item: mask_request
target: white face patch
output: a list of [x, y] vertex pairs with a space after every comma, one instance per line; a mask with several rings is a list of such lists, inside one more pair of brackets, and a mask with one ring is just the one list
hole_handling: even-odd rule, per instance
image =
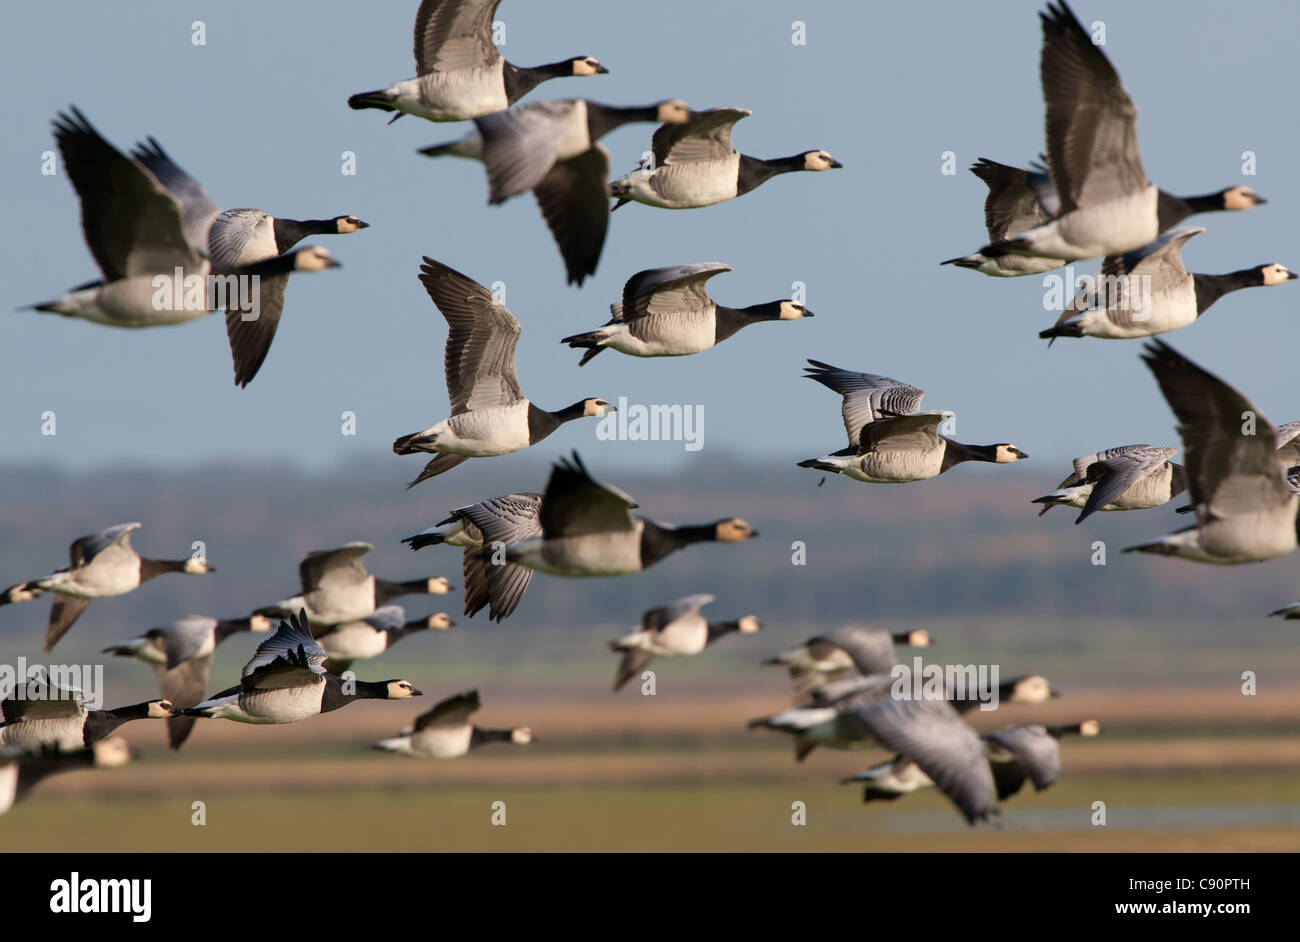
[[337, 218], [337, 230], [339, 234], [347, 234], [355, 232], [362, 228], [361, 222], [357, 217], [351, 216]]
[[1099, 735], [1101, 729], [1099, 722], [1094, 719], [1090, 719], [1080, 724], [1080, 733], [1082, 736], [1093, 737]]
[[1223, 200], [1225, 210], [1238, 211], [1252, 208], [1257, 205], [1258, 199], [1255, 193], [1249, 187], [1239, 186], [1231, 188], [1225, 192]]
[[658, 119], [661, 123], [678, 124], [686, 123], [690, 116], [690, 109], [685, 103], [679, 100], [672, 100], [658, 105]]
[[333, 266], [334, 262], [332, 255], [328, 250], [319, 246], [311, 246], [300, 251], [296, 258], [296, 269], [304, 271], [321, 271]]
[[452, 622], [449, 616], [444, 612], [440, 612], [432, 615], [427, 619], [428, 628], [433, 629], [446, 629], [452, 627]]
[[515, 728], [511, 732], [511, 741], [515, 744], [523, 745], [532, 743], [532, 734], [530, 729], [526, 727]]
[[718, 524], [715, 531], [717, 539], [723, 542], [734, 542], [746, 540], [753, 534], [753, 530], [745, 521], [738, 519], [731, 519]]
[[589, 57], [589, 58], [576, 60], [573, 64], [573, 74], [576, 76], [590, 76], [598, 74], [600, 66], [597, 60]]
[[1289, 271], [1285, 266], [1278, 264], [1265, 266], [1263, 276], [1263, 282], [1265, 286], [1272, 286], [1284, 283], [1293, 277]]
[[600, 416], [617, 410], [604, 400], [600, 399], [589, 399], [585, 401], [584, 416]]
[[805, 160], [804, 169], [811, 171], [819, 171], [831, 169], [835, 161], [828, 152], [818, 150], [805, 153]]
[[109, 768], [123, 766], [132, 760], [129, 745], [124, 739], [116, 737], [99, 741], [93, 745], [94, 757], [94, 764], [99, 767]]
[[908, 644], [913, 647], [928, 647], [931, 642], [927, 631], [923, 630], [912, 630], [908, 636]]
[[800, 319], [806, 316], [806, 312], [802, 305], [797, 304], [793, 301], [785, 300], [781, 302], [779, 320], [789, 320]]
[[1027, 456], [1022, 453], [1011, 444], [1001, 444], [997, 446], [996, 457], [996, 463], [1009, 463], [1021, 460]]
[[413, 686], [405, 681], [393, 681], [388, 684], [388, 699], [405, 699], [410, 698], [416, 695]]
[[1017, 684], [1012, 695], [1011, 701], [1017, 703], [1026, 703], [1033, 704], [1045, 702], [1051, 697], [1051, 688], [1046, 679], [1038, 675], [1034, 675], [1024, 679]]
[[149, 702], [148, 711], [149, 718], [167, 718], [172, 716], [172, 705], [170, 701], [164, 700], [158, 700]]
[[271, 619], [263, 615], [253, 615], [250, 619], [250, 631], [259, 632], [269, 631], [272, 627]]
[[426, 589], [428, 594], [447, 594], [450, 590], [450, 582], [444, 577], [433, 577], [427, 580], [427, 585]]
[[744, 615], [738, 621], [738, 628], [741, 633], [753, 633], [761, 630], [761, 624], [755, 615]]
[[186, 574], [207, 574], [213, 570], [204, 559], [197, 559], [191, 558], [186, 560], [183, 568]]

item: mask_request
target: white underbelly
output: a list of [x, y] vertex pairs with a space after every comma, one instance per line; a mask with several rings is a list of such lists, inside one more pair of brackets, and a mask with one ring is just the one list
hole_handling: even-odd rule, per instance
[[435, 429], [439, 430], [433, 447], [439, 452], [477, 457], [493, 456], [510, 453], [527, 448], [530, 444], [528, 428], [528, 401], [522, 400], [518, 403], [467, 412], [451, 418]]
[[401, 111], [434, 121], [442, 122], [464, 120], [505, 110], [509, 107], [503, 76], [504, 60], [499, 60], [489, 67], [467, 68], [435, 73], [400, 83], [391, 89], [399, 96], [394, 104]]
[[334, 658], [358, 660], [372, 658], [384, 653], [387, 647], [388, 636], [386, 632], [377, 630], [365, 623], [361, 622], [346, 625], [318, 640], [329, 657]]
[[412, 751], [435, 758], [454, 758], [462, 756], [469, 751], [472, 737], [472, 726], [468, 724], [462, 727], [430, 728], [414, 733], [411, 738]]

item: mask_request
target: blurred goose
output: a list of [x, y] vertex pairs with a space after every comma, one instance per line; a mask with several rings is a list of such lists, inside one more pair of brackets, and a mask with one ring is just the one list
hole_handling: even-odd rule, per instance
[[680, 598], [665, 606], [654, 608], [644, 613], [639, 629], [609, 643], [611, 649], [623, 655], [617, 670], [613, 690], [618, 690], [647, 667], [655, 656], [687, 656], [700, 653], [706, 647], [732, 632], [753, 633], [761, 629], [761, 624], [755, 615], [745, 615], [736, 620], [723, 622], [709, 622], [699, 613], [701, 607], [716, 600], [712, 594], [696, 594]]
[[1088, 720], [1078, 724], [1048, 727], [1038, 724], [1028, 724], [1006, 727], [985, 736], [986, 752], [996, 785], [998, 801], [1003, 801], [1020, 791], [1026, 779], [1031, 780], [1037, 792], [1054, 785], [1060, 770], [1059, 738], [1072, 734], [1093, 738], [1100, 734], [1100, 724], [1095, 720]]
[[[1198, 523], [1152, 542], [1124, 549], [1225, 565], [1265, 560], [1293, 551], [1297, 545], [1297, 510], [1300, 500], [1286, 482], [1287, 468], [1276, 449], [1276, 430], [1256, 407], [1235, 389], [1191, 362], [1161, 340], [1148, 341], [1142, 358], [1154, 375], [1179, 424], [1191, 499]], [[1242, 418], [1245, 413], [1253, 415], [1255, 435], [1243, 435]]]
[[172, 704], [166, 700], [156, 699], [110, 710], [87, 709], [85, 696], [79, 691], [49, 684], [28, 682], [21, 684], [0, 702], [0, 715], [4, 716], [0, 728], [0, 746], [16, 746], [28, 748], [49, 748], [68, 751], [89, 747], [110, 735], [126, 722], [144, 718], [159, 719], [172, 716]]
[[1099, 281], [1085, 288], [1064, 310], [1053, 327], [1039, 333], [1039, 337], [1053, 342], [1058, 337], [1091, 337], [1118, 339], [1152, 336], [1189, 326], [1224, 294], [1247, 287], [1280, 285], [1297, 277], [1283, 265], [1271, 263], [1222, 275], [1188, 274], [1181, 259], [1181, 247], [1191, 237], [1205, 230], [1200, 227], [1181, 227], [1164, 232], [1155, 242], [1127, 255], [1105, 258]]
[[[1029, 170], [1004, 165], [981, 157], [970, 169], [990, 189], [985, 202], [985, 222], [990, 242], [997, 243], [1049, 222], [1060, 210], [1060, 203], [1046, 168], [1036, 164]], [[1158, 230], [1163, 233], [1192, 215], [1214, 211], [1242, 211], [1267, 202], [1249, 187], [1238, 185], [1211, 194], [1189, 197], [1178, 197], [1161, 190], [1157, 193]], [[1020, 255], [1012, 253], [990, 257], [978, 254], [950, 259], [941, 263], [975, 270], [994, 277], [1012, 277], [1043, 273], [1067, 264], [1065, 259]]]
[[446, 594], [451, 588], [447, 580], [441, 577], [395, 582], [378, 578], [366, 570], [363, 558], [374, 547], [365, 541], [355, 541], [336, 548], [311, 552], [299, 563], [300, 594], [257, 610], [255, 614], [275, 618], [285, 618], [304, 608], [313, 623], [322, 627], [339, 625], [364, 619], [394, 599], [409, 594]]
[[918, 648], [931, 646], [932, 641], [928, 632], [920, 629], [895, 634], [861, 625], [848, 625], [810, 639], [802, 645], [782, 652], [764, 661], [762, 665], [777, 665], [786, 667], [796, 694], [796, 705], [810, 702], [810, 690], [827, 683], [859, 675], [868, 676], [888, 673], [899, 662], [895, 648], [896, 643]]
[[277, 328], [291, 271], [317, 271], [341, 266], [326, 250], [315, 246], [295, 256], [293, 266], [275, 265], [250, 268], [288, 253], [300, 240], [314, 234], [351, 234], [369, 226], [353, 214], [324, 219], [300, 220], [272, 216], [260, 209], [244, 208], [222, 211], [209, 197], [201, 183], [177, 165], [152, 136], [143, 144], [138, 144], [131, 155], [152, 172], [180, 203], [186, 237], [197, 254], [210, 259], [213, 273], [261, 274], [260, 293], [255, 311], [251, 305], [228, 307], [225, 312], [227, 332], [235, 367], [235, 383], [243, 388], [253, 379], [265, 359]]
[[897, 755], [892, 759], [873, 766], [853, 776], [841, 780], [841, 784], [864, 784], [863, 801], [868, 802], [875, 800], [895, 800], [914, 791], [935, 785], [933, 780], [910, 759], [902, 755]]
[[799, 462], [797, 466], [841, 474], [865, 483], [902, 483], [930, 479], [967, 460], [1009, 464], [1029, 457], [1009, 442], [983, 446], [961, 444], [938, 433], [941, 426], [955, 416], [951, 411], [918, 412], [924, 390], [875, 374], [850, 372], [810, 358], [806, 375], [843, 396], [842, 413], [850, 447], [824, 456]]
[[421, 695], [421, 691], [404, 679], [373, 682], [343, 679], [325, 670], [326, 653], [312, 636], [307, 616], [305, 610], [281, 623], [276, 632], [258, 646], [254, 656], [242, 669], [240, 684], [222, 691], [182, 713], [187, 716], [224, 719], [249, 724], [285, 724], [339, 709], [358, 699], [405, 699]]
[[1040, 516], [1055, 506], [1070, 506], [1082, 509], [1075, 522], [1079, 523], [1096, 511], [1124, 511], [1150, 508], [1162, 505], [1187, 489], [1187, 472], [1183, 466], [1170, 460], [1177, 448], [1135, 444], [1116, 447], [1074, 459], [1073, 472], [1052, 493], [1031, 502], [1047, 505], [1040, 511]]
[[1047, 164], [1060, 208], [1047, 222], [986, 246], [980, 253], [989, 259], [1008, 254], [1041, 256], [1065, 261], [1124, 254], [1155, 241], [1161, 230], [1159, 191], [1146, 177], [1137, 143], [1136, 126], [1137, 109], [1108, 58], [1062, 0], [1040, 14], [1044, 36], [1040, 70], [1046, 107]]
[[590, 76], [609, 72], [595, 59], [585, 55], [531, 68], [517, 67], [502, 57], [493, 41], [493, 23], [500, 0], [422, 0], [416, 16], [414, 34], [416, 77], [379, 90], [352, 95], [348, 100], [350, 108], [396, 112], [392, 122], [406, 113], [437, 122], [465, 120], [507, 109], [543, 81], [566, 76]]
[[0, 815], [5, 814], [37, 784], [50, 775], [88, 767], [101, 768], [121, 767], [134, 759], [130, 748], [124, 739], [115, 737], [98, 741], [89, 747], [67, 752], [46, 749], [35, 751], [19, 747], [0, 747]]
[[753, 113], [749, 109], [722, 107], [693, 113], [685, 123], [666, 123], [656, 130], [652, 139], [652, 158], [630, 174], [610, 184], [610, 195], [618, 198], [614, 210], [631, 200], [671, 210], [709, 206], [744, 195], [778, 174], [796, 171], [821, 171], [844, 166], [824, 150], [810, 150], [786, 158], [762, 159], [741, 154], [732, 147], [731, 134], [736, 122]]
[[364, 619], [322, 628], [316, 639], [327, 654], [326, 671], [340, 675], [356, 661], [378, 657], [399, 641], [413, 633], [429, 630], [443, 630], [454, 626], [454, 622], [442, 611], [419, 619], [407, 620], [405, 609], [399, 605], [389, 605], [379, 608]]
[[130, 536], [142, 524], [134, 522], [115, 526], [77, 538], [70, 546], [70, 565], [47, 576], [15, 585], [0, 593], [0, 605], [30, 601], [48, 592], [56, 595], [49, 619], [44, 650], [49, 651], [70, 628], [92, 600], [126, 594], [148, 581], [165, 573], [206, 574], [215, 571], [204, 559], [193, 557], [181, 560], [158, 560], [142, 557], [131, 547]]
[[606, 182], [609, 168], [609, 152], [596, 141], [611, 130], [632, 121], [656, 121], [681, 124], [692, 114], [684, 103], [675, 99], [644, 107], [614, 107], [577, 99], [528, 104], [476, 118], [477, 132], [464, 139], [420, 150], [427, 156], [451, 155], [479, 159], [485, 164], [489, 183], [489, 203], [497, 204], [531, 189], [565, 260], [568, 282], [578, 284], [595, 272], [605, 239], [609, 212]]
[[[144, 634], [104, 649], [103, 653], [137, 658], [151, 665], [157, 675], [162, 696], [177, 710], [189, 708], [202, 701], [208, 685], [212, 656], [217, 646], [233, 635], [244, 632], [267, 632], [273, 627], [270, 619], [262, 615], [230, 620], [213, 618], [201, 615], [187, 615], [165, 626], [150, 629]], [[170, 716], [167, 721], [169, 743], [172, 749], [179, 749], [190, 733], [195, 721], [192, 716]]]
[[[80, 199], [85, 240], [101, 271], [102, 280], [84, 284], [55, 299], [30, 306], [34, 310], [79, 318], [116, 327], [145, 327], [185, 323], [223, 306], [236, 286], [208, 279], [212, 266], [203, 249], [188, 241], [184, 220], [182, 201], [141, 161], [127, 157], [110, 145], [75, 107], [71, 115], [61, 114], [54, 121], [56, 139], [69, 177]], [[265, 280], [250, 298], [233, 291], [250, 323], [275, 328], [289, 274], [295, 271], [318, 271], [338, 265], [327, 250], [313, 245], [280, 257], [269, 257], [222, 272]], [[170, 288], [156, 284], [159, 276], [167, 278]]]
[[432, 709], [417, 718], [413, 727], [405, 728], [398, 736], [377, 742], [374, 748], [408, 755], [441, 759], [462, 757], [472, 749], [496, 742], [526, 745], [533, 741], [532, 731], [525, 726], [506, 729], [484, 729], [473, 724], [470, 718], [481, 706], [477, 689], [444, 699]]
[[[471, 617], [484, 607], [491, 605], [489, 617], [499, 623], [511, 614], [532, 578], [532, 570], [510, 563], [487, 565], [480, 550], [485, 545], [503, 547], [541, 536], [540, 508], [542, 495], [533, 491], [505, 495], [456, 509], [438, 524], [402, 541], [416, 551], [425, 546], [441, 544], [463, 548], [463, 569], [465, 581], [464, 615]], [[497, 588], [489, 592], [490, 584]]]
[[395, 453], [401, 455], [423, 452], [437, 455], [407, 487], [442, 473], [472, 457], [488, 457], [519, 451], [543, 440], [563, 424], [574, 419], [604, 415], [618, 410], [601, 398], [586, 398], [555, 412], [540, 409], [522, 394], [515, 371], [515, 350], [521, 327], [509, 310], [483, 286], [443, 264], [425, 256], [420, 278], [433, 302], [449, 324], [445, 353], [445, 375], [452, 416], [427, 429], [399, 437], [392, 446]]
[[970, 823], [987, 818], [994, 808], [993, 781], [981, 739], [949, 701], [942, 699], [900, 699], [890, 693], [895, 681], [888, 674], [834, 682], [814, 691], [814, 706], [789, 710], [784, 713], [751, 721], [749, 726], [781, 730], [820, 744], [846, 747], [876, 742], [912, 761], [951, 800]]
[[[708, 524], [681, 526], [662, 524], [628, 512], [637, 505], [630, 495], [592, 479], [576, 452], [571, 459], [560, 459], [553, 467], [540, 508], [541, 536], [504, 547], [504, 561], [551, 574], [574, 577], [622, 575], [642, 571], [676, 550], [701, 542], [739, 543], [759, 535], [743, 520], [728, 517]], [[478, 552], [491, 557], [487, 548]], [[489, 583], [490, 593], [498, 588]]]
[[563, 338], [560, 342], [585, 351], [578, 364], [582, 366], [607, 347], [628, 355], [640, 357], [683, 356], [709, 349], [748, 325], [765, 321], [785, 321], [815, 316], [802, 305], [788, 299], [734, 309], [716, 304], [708, 295], [706, 284], [714, 275], [734, 270], [723, 263], [694, 263], [684, 265], [644, 270], [632, 276], [625, 284], [622, 301], [611, 304], [612, 319], [596, 330]]

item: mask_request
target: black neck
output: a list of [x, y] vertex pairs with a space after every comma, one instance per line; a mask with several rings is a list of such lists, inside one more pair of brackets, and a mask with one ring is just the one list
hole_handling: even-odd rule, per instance
[[309, 235], [338, 233], [338, 224], [334, 219], [322, 220], [297, 220], [275, 217], [273, 225], [274, 235], [278, 252], [282, 254]]
[[805, 154], [800, 154], [787, 157], [766, 160], [740, 154], [737, 195], [743, 194], [762, 184], [775, 175], [804, 169], [806, 162]]
[[141, 583], [166, 573], [184, 571], [187, 560], [155, 560], [141, 557], [140, 562], [140, 579]]
[[232, 635], [238, 633], [251, 630], [251, 618], [234, 620], [218, 620], [214, 630], [214, 644], [219, 644]]
[[326, 688], [322, 696], [320, 712], [324, 713], [339, 709], [356, 700], [371, 699], [388, 699], [388, 682], [351, 681], [352, 693], [344, 693], [343, 686], [344, 681], [337, 675], [328, 672], [325, 676]]
[[676, 527], [664, 526], [642, 517], [645, 523], [641, 539], [641, 554], [643, 567], [647, 567], [670, 553], [693, 543], [706, 542], [716, 540], [716, 524], [694, 525]]
[[88, 746], [108, 736], [125, 722], [148, 717], [149, 701], [111, 710], [92, 710], [87, 712], [83, 727], [83, 745]]
[[737, 632], [740, 630], [740, 624], [738, 619], [734, 621], [716, 622], [709, 622], [707, 626], [708, 632], [707, 639], [707, 643], [712, 643], [718, 639], [730, 633]]
[[968, 445], [943, 437], [945, 444], [945, 451], [940, 474], [956, 465], [966, 461], [978, 461], [995, 462], [997, 457], [997, 446], [993, 445], [982, 446], [978, 445]]
[[1158, 199], [1158, 225], [1161, 232], [1193, 215], [1205, 212], [1220, 211], [1225, 209], [1223, 191], [1191, 197], [1179, 197], [1159, 190]]
[[1245, 269], [1222, 275], [1193, 274], [1198, 315], [1202, 313], [1224, 295], [1243, 288], [1263, 285], [1263, 280], [1259, 269]]
[[585, 399], [555, 412], [544, 410], [531, 403], [528, 412], [528, 422], [530, 439], [534, 444], [550, 434], [563, 423], [583, 417], [586, 409]]
[[1062, 735], [1080, 734], [1082, 723], [1062, 726], [1050, 726], [1046, 727], [1047, 732], [1053, 737], [1059, 739]]
[[472, 729], [471, 745], [476, 745], [497, 742], [511, 742], [513, 739], [513, 730], [506, 729], [502, 730], [483, 729], [476, 726]]
[[408, 594], [426, 594], [428, 587], [428, 582], [424, 579], [419, 579], [401, 582], [395, 582], [374, 577], [374, 601], [376, 607], [381, 607], [387, 604], [392, 600]]
[[738, 309], [716, 305], [715, 322], [715, 343], [723, 340], [749, 324], [764, 321], [779, 320], [781, 313], [781, 301], [774, 301]]
[[657, 121], [659, 114], [658, 105], [642, 107], [616, 107], [603, 105], [588, 101], [586, 104], [589, 139], [594, 142], [610, 131], [626, 123], [634, 121]]
[[572, 76], [574, 67], [570, 60], [532, 67], [518, 67], [506, 61], [504, 67], [504, 81], [508, 103], [513, 104], [542, 82], [559, 77]]

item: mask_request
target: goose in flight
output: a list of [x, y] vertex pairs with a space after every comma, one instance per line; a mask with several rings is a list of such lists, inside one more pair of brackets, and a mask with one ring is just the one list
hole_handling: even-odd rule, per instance
[[1297, 545], [1297, 514], [1300, 498], [1287, 483], [1288, 467], [1276, 446], [1277, 430], [1250, 401], [1230, 385], [1191, 362], [1161, 340], [1148, 341], [1142, 359], [1151, 370], [1179, 423], [1191, 500], [1198, 522], [1152, 542], [1124, 549], [1225, 565], [1261, 561], [1291, 552]]
[[140, 556], [131, 545], [131, 534], [141, 526], [138, 521], [114, 526], [78, 538], [69, 546], [70, 565], [45, 577], [21, 583], [0, 592], [0, 605], [30, 601], [50, 592], [56, 596], [49, 618], [44, 650], [48, 652], [71, 627], [92, 600], [126, 594], [148, 581], [166, 573], [207, 574], [215, 571], [204, 558], [192, 557], [181, 560], [156, 560]]
[[[244, 632], [267, 632], [273, 627], [271, 620], [260, 614], [241, 619], [218, 619], [201, 615], [186, 615], [165, 626], [153, 628], [141, 635], [104, 649], [103, 653], [136, 658], [153, 667], [159, 681], [160, 693], [177, 711], [189, 708], [203, 700], [209, 679], [212, 656], [217, 646], [232, 636]], [[172, 715], [167, 720], [169, 745], [178, 750], [191, 733], [195, 718], [182, 715]]]
[[740, 518], [724, 518], [707, 524], [676, 526], [629, 513], [638, 506], [632, 497], [615, 488], [592, 479], [576, 452], [571, 459], [560, 458], [553, 467], [543, 496], [536, 506], [536, 523], [523, 528], [520, 522], [505, 522], [503, 529], [519, 528], [537, 535], [512, 543], [494, 539], [490, 519], [475, 520], [482, 529], [484, 548], [477, 551], [487, 564], [487, 591], [493, 612], [512, 612], [529, 583], [522, 575], [530, 570], [571, 577], [617, 576], [643, 571], [675, 551], [698, 542], [740, 543], [759, 534]]
[[[238, 271], [248, 274], [252, 267], [287, 254], [301, 240], [311, 235], [354, 233], [369, 226], [353, 214], [324, 219], [300, 220], [272, 216], [260, 209], [248, 208], [221, 210], [208, 195], [201, 183], [176, 164], [153, 136], [146, 143], [138, 144], [132, 153], [180, 203], [186, 238], [197, 254], [210, 260], [212, 273], [222, 275]], [[262, 265], [254, 271], [262, 274], [256, 308], [249, 304], [236, 304], [225, 309], [227, 332], [235, 369], [235, 383], [243, 388], [254, 378], [269, 352], [283, 309], [285, 292], [292, 267]], [[341, 267], [331, 256], [308, 252], [303, 264], [317, 263], [323, 268]]]
[[428, 453], [437, 455], [407, 487], [442, 473], [473, 457], [496, 456], [522, 450], [544, 439], [563, 424], [578, 418], [600, 416], [618, 410], [603, 399], [590, 397], [557, 411], [542, 410], [523, 395], [515, 371], [515, 351], [521, 327], [510, 311], [485, 287], [440, 262], [424, 257], [420, 279], [449, 326], [444, 359], [446, 381], [451, 408], [450, 417], [422, 431], [399, 437], [392, 446], [397, 455]]
[[613, 687], [616, 692], [646, 668], [655, 657], [688, 656], [700, 653], [708, 646], [733, 632], [754, 633], [762, 628], [757, 616], [745, 615], [732, 621], [710, 622], [700, 613], [700, 608], [716, 600], [713, 595], [701, 593], [680, 598], [667, 605], [654, 608], [644, 613], [641, 624], [637, 629], [610, 643], [610, 649], [621, 655]]
[[516, 727], [504, 729], [490, 729], [479, 727], [472, 722], [471, 717], [482, 706], [476, 689], [445, 699], [417, 718], [414, 725], [403, 730], [398, 736], [375, 743], [375, 749], [419, 757], [442, 759], [462, 757], [473, 749], [493, 743], [501, 742], [525, 746], [533, 742], [532, 731], [527, 727]]
[[139, 719], [160, 719], [172, 716], [172, 705], [168, 700], [157, 699], [110, 710], [89, 709], [82, 691], [57, 686], [46, 682], [26, 682], [18, 685], [0, 703], [0, 746], [17, 746], [32, 749], [48, 748], [69, 751], [89, 747], [111, 735], [124, 723]]
[[815, 316], [805, 306], [788, 299], [759, 304], [739, 309], [718, 305], [707, 294], [707, 281], [717, 274], [732, 271], [731, 266], [720, 263], [694, 263], [640, 271], [631, 277], [624, 286], [622, 300], [611, 305], [611, 319], [599, 329], [563, 338], [560, 342], [585, 351], [578, 364], [583, 366], [606, 347], [636, 357], [683, 356], [709, 349], [748, 325], [765, 321], [785, 321]]
[[764, 661], [763, 665], [784, 666], [787, 670], [796, 695], [795, 705], [807, 705], [811, 700], [810, 693], [813, 688], [848, 677], [887, 674], [899, 662], [895, 644], [919, 648], [931, 646], [932, 641], [928, 632], [922, 629], [892, 634], [884, 630], [861, 625], [848, 625], [810, 639], [802, 645], [782, 652]]
[[125, 739], [117, 737], [99, 740], [92, 746], [68, 752], [48, 749], [32, 750], [21, 747], [0, 747], [0, 815], [7, 813], [18, 801], [23, 800], [33, 787], [48, 776], [81, 768], [118, 768], [136, 758]]
[[1280, 285], [1298, 277], [1281, 264], [1269, 263], [1221, 275], [1189, 274], [1184, 266], [1180, 250], [1187, 240], [1205, 230], [1195, 226], [1167, 230], [1154, 242], [1124, 256], [1110, 256], [1103, 261], [1099, 280], [1085, 287], [1064, 310], [1053, 327], [1039, 333], [1038, 337], [1049, 340], [1049, 347], [1056, 338], [1089, 336], [1107, 339], [1123, 339], [1145, 337], [1177, 330], [1194, 322], [1224, 294], [1247, 287]]
[[453, 510], [449, 516], [434, 526], [402, 540], [416, 550], [432, 544], [463, 548], [463, 570], [465, 581], [464, 615], [471, 617], [483, 608], [490, 606], [489, 617], [498, 623], [511, 614], [532, 578], [532, 570], [512, 564], [488, 565], [481, 547], [503, 547], [541, 536], [540, 509], [542, 495], [533, 491], [503, 495]]
[[903, 483], [930, 479], [967, 460], [1009, 464], [1029, 457], [1009, 442], [983, 446], [962, 444], [939, 433], [942, 426], [955, 417], [948, 411], [918, 412], [925, 391], [877, 374], [850, 372], [810, 358], [806, 375], [843, 396], [842, 415], [850, 446], [819, 458], [799, 462], [797, 466], [841, 474], [865, 483]]
[[1161, 232], [1159, 190], [1147, 178], [1139, 152], [1136, 130], [1137, 108], [1106, 55], [1063, 0], [1058, 0], [1040, 14], [1043, 33], [1040, 72], [1046, 108], [1046, 162], [1060, 208], [1048, 221], [986, 246], [980, 254], [989, 259], [1009, 254], [1037, 256], [1066, 261], [1123, 254], [1153, 242]]
[[462, 139], [419, 150], [426, 156], [452, 155], [483, 161], [489, 184], [489, 202], [494, 205], [531, 189], [565, 261], [568, 283], [579, 285], [596, 271], [608, 228], [609, 208], [606, 179], [609, 168], [609, 153], [598, 139], [616, 128], [633, 121], [686, 122], [692, 113], [681, 100], [668, 100], [649, 106], [617, 107], [576, 99], [527, 104], [474, 119], [477, 131]]
[[1050, 494], [1031, 501], [1044, 505], [1039, 517], [1055, 506], [1072, 506], [1082, 510], [1074, 523], [1080, 523], [1096, 511], [1124, 511], [1150, 508], [1162, 505], [1187, 489], [1187, 472], [1183, 466], [1170, 460], [1178, 449], [1146, 444], [1136, 444], [1115, 447], [1073, 459], [1073, 472]]
[[257, 610], [254, 614], [272, 618], [287, 618], [299, 609], [306, 610], [313, 623], [322, 627], [335, 626], [364, 619], [394, 599], [409, 594], [446, 594], [452, 587], [442, 576], [397, 583], [379, 578], [367, 572], [363, 558], [374, 546], [362, 541], [355, 541], [336, 548], [310, 552], [299, 564], [300, 594]]
[[652, 157], [634, 171], [609, 185], [610, 196], [617, 198], [613, 210], [631, 201], [668, 209], [696, 208], [717, 204], [746, 194], [779, 174], [802, 171], [818, 172], [844, 166], [824, 150], [809, 150], [786, 158], [761, 159], [742, 154], [732, 148], [731, 133], [736, 122], [753, 113], [746, 108], [721, 107], [695, 112], [686, 123], [665, 123], [656, 130], [652, 139]]
[[591, 56], [579, 56], [535, 67], [518, 67], [502, 58], [493, 39], [494, 18], [501, 0], [423, 0], [417, 12], [414, 30], [415, 77], [383, 89], [352, 95], [347, 101], [351, 108], [396, 112], [389, 124], [406, 113], [437, 122], [466, 120], [507, 109], [542, 82], [559, 77], [604, 75], [610, 71]]
[[[124, 155], [105, 140], [75, 107], [70, 114], [59, 114], [55, 121], [55, 138], [82, 209], [82, 231], [102, 277], [29, 308], [115, 327], [148, 327], [186, 323], [237, 300], [241, 316], [255, 325], [249, 330], [273, 329], [283, 303], [283, 291], [292, 272], [318, 272], [339, 266], [327, 249], [315, 245], [238, 266], [222, 274], [239, 276], [232, 286], [230, 277], [209, 278], [214, 269], [206, 251], [187, 238], [181, 200], [141, 161]], [[243, 280], [255, 276], [257, 287], [243, 292]]]
[[351, 667], [354, 662], [380, 656], [405, 637], [418, 632], [451, 628], [455, 624], [444, 611], [416, 619], [408, 619], [404, 607], [394, 604], [378, 608], [370, 615], [362, 619], [334, 626], [323, 627], [316, 635], [316, 639], [327, 654], [326, 671], [340, 675]]
[[[997, 243], [1047, 223], [1060, 212], [1060, 202], [1045, 166], [1034, 164], [1027, 170], [981, 158], [968, 169], [987, 185], [989, 191], [985, 203], [985, 224], [990, 242]], [[1203, 212], [1247, 210], [1267, 202], [1249, 187], [1236, 185], [1214, 193], [1189, 197], [1178, 197], [1161, 190], [1157, 194], [1158, 230], [1163, 233], [1189, 217]], [[971, 269], [993, 277], [1014, 277], [1043, 273], [1068, 264], [1064, 259], [1010, 253], [989, 257], [977, 254], [949, 259], [941, 263]]]
[[344, 679], [325, 670], [326, 653], [312, 636], [306, 612], [302, 611], [282, 622], [276, 632], [259, 645], [253, 657], [243, 668], [239, 684], [218, 693], [182, 713], [187, 716], [225, 719], [246, 724], [285, 724], [339, 709], [361, 699], [406, 699], [423, 694], [405, 679], [374, 682]]

